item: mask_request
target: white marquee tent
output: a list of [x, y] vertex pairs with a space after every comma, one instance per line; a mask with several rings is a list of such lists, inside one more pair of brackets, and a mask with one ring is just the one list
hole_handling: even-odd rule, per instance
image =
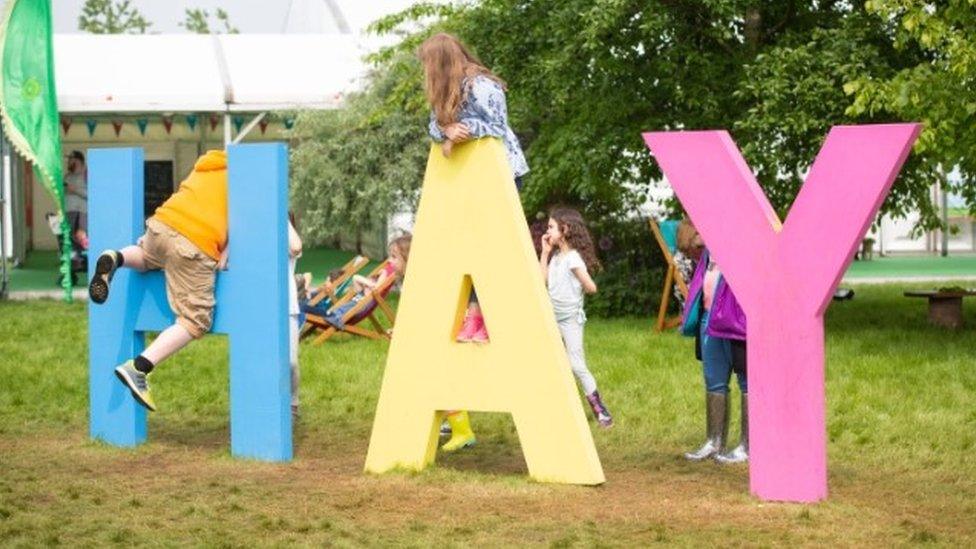
[[[266, 112], [305, 109], [331, 109], [340, 107], [345, 95], [359, 87], [368, 68], [362, 59], [367, 52], [366, 38], [355, 34], [252, 34], [208, 35], [186, 34], [123, 35], [57, 34], [54, 38], [55, 72], [59, 111], [64, 115], [78, 117], [136, 117], [144, 115], [197, 114], [223, 115], [223, 143], [239, 140], [255, 126]], [[0, 200], [2, 211], [0, 256], [17, 257], [23, 251], [24, 215], [13, 207], [17, 197], [16, 163], [7, 147], [3, 154]], [[231, 116], [253, 115], [251, 121], [232, 136]]]

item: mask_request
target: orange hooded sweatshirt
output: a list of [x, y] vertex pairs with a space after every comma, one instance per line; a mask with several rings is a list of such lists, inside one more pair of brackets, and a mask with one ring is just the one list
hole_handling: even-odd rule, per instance
[[211, 150], [199, 158], [189, 176], [181, 183], [179, 188], [168, 200], [158, 207], [153, 217], [183, 235], [203, 252], [215, 260], [219, 260], [222, 250], [226, 247], [228, 230], [227, 197], [227, 159], [225, 151]]

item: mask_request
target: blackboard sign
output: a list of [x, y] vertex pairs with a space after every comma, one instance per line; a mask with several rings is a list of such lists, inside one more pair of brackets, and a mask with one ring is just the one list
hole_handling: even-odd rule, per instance
[[157, 208], [171, 196], [174, 190], [173, 171], [173, 161], [144, 161], [144, 184], [145, 188], [144, 203], [144, 215], [146, 219], [152, 216]]

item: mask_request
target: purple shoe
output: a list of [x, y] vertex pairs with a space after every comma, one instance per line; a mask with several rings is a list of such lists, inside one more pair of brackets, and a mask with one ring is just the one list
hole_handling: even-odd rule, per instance
[[609, 411], [602, 401], [601, 397], [598, 391], [594, 391], [594, 392], [586, 396], [586, 398], [590, 405], [594, 415], [602, 428], [608, 428], [612, 427], [614, 423], [611, 415]]

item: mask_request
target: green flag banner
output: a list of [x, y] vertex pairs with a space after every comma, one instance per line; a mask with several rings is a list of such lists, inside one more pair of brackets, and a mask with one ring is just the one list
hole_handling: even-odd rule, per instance
[[53, 197], [61, 215], [62, 247], [61, 275], [66, 300], [71, 301], [71, 278], [70, 274], [71, 236], [64, 207], [64, 191], [61, 146], [55, 84], [50, 0], [7, 0], [0, 29], [0, 115], [6, 136], [16, 150], [32, 163], [38, 178]]

